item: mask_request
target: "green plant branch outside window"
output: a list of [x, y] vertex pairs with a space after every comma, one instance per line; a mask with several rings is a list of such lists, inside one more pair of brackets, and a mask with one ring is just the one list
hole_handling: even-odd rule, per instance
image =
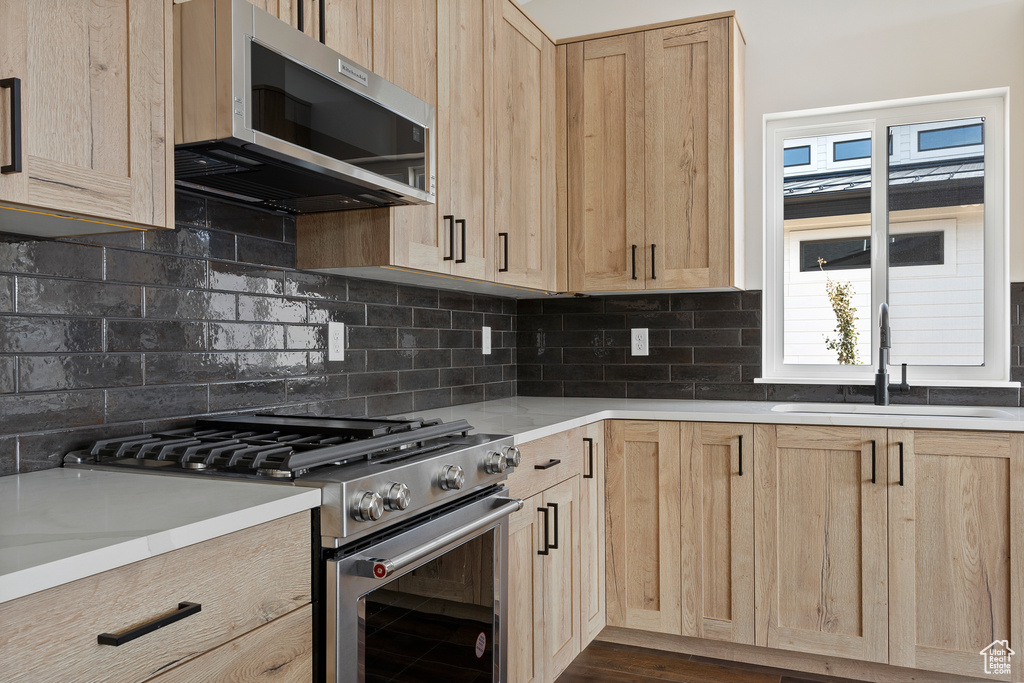
[[[837, 352], [839, 365], [854, 365], [859, 363], [856, 345], [858, 337], [856, 329], [856, 309], [851, 304], [855, 292], [851, 282], [840, 283], [833, 281], [826, 273], [826, 291], [834, 312], [837, 322], [834, 329], [837, 334], [836, 338], [825, 337], [825, 345], [829, 349]], [[823, 265], [828, 262], [819, 257], [818, 262], [819, 268], [824, 273]]]

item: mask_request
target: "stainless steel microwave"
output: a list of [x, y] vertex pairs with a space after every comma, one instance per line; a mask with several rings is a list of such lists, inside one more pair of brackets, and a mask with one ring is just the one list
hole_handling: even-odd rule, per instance
[[244, 0], [194, 0], [174, 5], [175, 183], [180, 188], [292, 213], [305, 213], [409, 204], [427, 204], [435, 202], [435, 108]]

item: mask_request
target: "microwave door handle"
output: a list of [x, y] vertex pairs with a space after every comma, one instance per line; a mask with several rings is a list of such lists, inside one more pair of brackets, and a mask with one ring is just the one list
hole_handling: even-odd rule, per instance
[[385, 579], [397, 572], [420, 561], [420, 560], [445, 546], [488, 526], [497, 520], [507, 516], [523, 507], [523, 500], [511, 498], [499, 498], [502, 504], [471, 523], [442, 535], [424, 544], [389, 559], [360, 559], [355, 564], [355, 571], [358, 575], [370, 578]]

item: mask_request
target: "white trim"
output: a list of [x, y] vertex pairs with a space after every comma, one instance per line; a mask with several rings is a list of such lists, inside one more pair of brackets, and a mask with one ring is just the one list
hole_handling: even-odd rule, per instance
[[[914, 380], [908, 376], [908, 382], [913, 387], [960, 387], [983, 388], [1008, 388], [1012, 389], [1021, 388], [1021, 382], [1017, 381], [988, 380], [959, 380], [955, 379], [941, 380]], [[851, 381], [839, 378], [805, 377], [768, 378], [764, 377], [753, 378], [754, 384], [809, 385], [874, 386], [874, 381], [855, 380]], [[900, 383], [900, 368], [890, 368], [890, 383]], [[895, 397], [899, 393], [891, 392]], [[910, 371], [908, 365], [908, 375]]]
[[[763, 118], [764, 159], [763, 192], [764, 270], [762, 364], [763, 377], [756, 381], [777, 383], [872, 384], [877, 363], [878, 327], [874, 320], [880, 303], [888, 299], [887, 272], [888, 253], [887, 168], [888, 145], [875, 142], [887, 139], [889, 126], [929, 124], [935, 121], [984, 117], [986, 126], [985, 137], [984, 229], [985, 233], [985, 364], [980, 366], [911, 366], [908, 373], [911, 384], [930, 386], [1020, 386], [1009, 381], [1010, 356], [1008, 191], [1009, 171], [1006, 149], [1008, 142], [1008, 88], [974, 92], [768, 115]], [[872, 356], [868, 365], [855, 366], [788, 364], [783, 363], [784, 326], [783, 241], [783, 185], [785, 181], [782, 154], [785, 141], [816, 136], [840, 135], [863, 130], [871, 131], [872, 146], [871, 167], [872, 268], [871, 341]]]

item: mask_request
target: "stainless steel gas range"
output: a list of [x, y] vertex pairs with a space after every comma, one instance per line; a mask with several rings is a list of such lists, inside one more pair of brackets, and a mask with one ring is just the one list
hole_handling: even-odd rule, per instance
[[508, 515], [522, 507], [522, 501], [508, 497], [502, 483], [510, 470], [519, 464], [519, 454], [509, 436], [474, 434], [466, 421], [271, 415], [201, 419], [187, 428], [101, 441], [65, 456], [65, 466], [205, 477], [232, 477], [322, 488], [322, 504], [314, 520], [321, 547], [314, 549], [315, 632], [317, 656], [314, 679], [334, 682], [451, 680], [495, 682], [506, 680]]

